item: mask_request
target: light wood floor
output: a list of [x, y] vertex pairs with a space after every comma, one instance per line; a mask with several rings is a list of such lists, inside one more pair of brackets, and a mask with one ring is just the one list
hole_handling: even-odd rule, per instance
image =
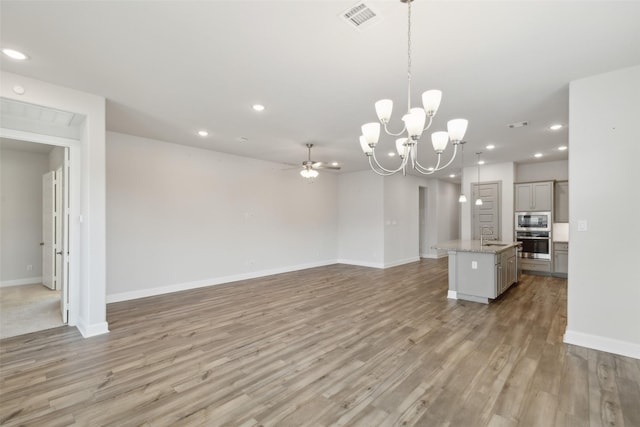
[[337, 265], [108, 305], [109, 334], [84, 340], [75, 329], [65, 327], [2, 340], [0, 354], [0, 424], [39, 426], [81, 425], [86, 426], [370, 426], [640, 426], [640, 361], [561, 343], [566, 321], [566, 280], [523, 275], [522, 281], [491, 305], [447, 300], [447, 260], [426, 260], [386, 270]]

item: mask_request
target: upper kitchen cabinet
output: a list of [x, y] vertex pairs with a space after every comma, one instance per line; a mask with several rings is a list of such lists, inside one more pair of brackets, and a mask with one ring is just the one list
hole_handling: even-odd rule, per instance
[[553, 181], [546, 181], [544, 182], [520, 183], [515, 184], [515, 211], [519, 212], [538, 211], [551, 211], [553, 204]]
[[554, 207], [555, 210], [554, 215], [554, 222], [569, 222], [569, 198], [568, 194], [569, 190], [569, 186], [568, 181], [558, 181], [555, 183], [554, 196], [555, 200]]

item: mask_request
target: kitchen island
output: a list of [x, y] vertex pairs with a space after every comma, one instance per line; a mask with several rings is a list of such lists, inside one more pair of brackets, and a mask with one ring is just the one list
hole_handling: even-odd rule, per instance
[[454, 240], [436, 244], [432, 248], [447, 251], [449, 258], [449, 265], [448, 269], [449, 283], [448, 298], [455, 299], [462, 299], [486, 304], [492, 299], [496, 298], [507, 290], [511, 285], [519, 280], [518, 249], [520, 242], [490, 241], [469, 240]]

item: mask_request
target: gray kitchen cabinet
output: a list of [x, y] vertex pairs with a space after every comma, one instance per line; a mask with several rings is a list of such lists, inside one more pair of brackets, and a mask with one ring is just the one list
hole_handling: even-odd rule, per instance
[[519, 183], [515, 184], [515, 212], [542, 211], [551, 211], [553, 206], [553, 181], [545, 181], [543, 182]]
[[505, 280], [506, 280], [506, 286], [503, 290], [503, 292], [510, 287], [513, 283], [517, 282], [518, 278], [517, 271], [517, 263], [516, 261], [517, 251], [514, 250], [513, 252], [509, 253], [506, 262], [506, 272], [507, 272]]
[[554, 204], [554, 222], [569, 222], [569, 186], [568, 181], [559, 181], [555, 183], [554, 194], [555, 203]]
[[514, 283], [518, 282], [517, 265], [518, 242], [492, 242], [487, 245], [480, 245], [480, 241], [463, 241], [457, 240], [435, 245], [434, 248], [448, 251], [449, 261], [449, 294], [448, 298], [460, 299], [484, 303], [496, 298], [507, 290]]
[[517, 281], [517, 272], [516, 270], [517, 266], [516, 262], [517, 250], [516, 248], [511, 248], [496, 256], [496, 263], [495, 284], [496, 296], [505, 292], [511, 285]]
[[521, 268], [522, 270], [540, 272], [551, 273], [551, 264], [549, 260], [529, 259], [523, 258], [520, 260]]
[[562, 242], [554, 243], [554, 273], [561, 275], [566, 275], [568, 272], [568, 243]]

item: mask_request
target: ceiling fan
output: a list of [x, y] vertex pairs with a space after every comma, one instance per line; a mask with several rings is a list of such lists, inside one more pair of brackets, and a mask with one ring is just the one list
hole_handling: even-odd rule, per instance
[[326, 162], [319, 162], [311, 160], [311, 149], [314, 145], [307, 142], [306, 146], [308, 149], [308, 159], [302, 162], [302, 169], [299, 174], [305, 178], [314, 178], [318, 176], [318, 169], [340, 170], [340, 166], [333, 165]]

